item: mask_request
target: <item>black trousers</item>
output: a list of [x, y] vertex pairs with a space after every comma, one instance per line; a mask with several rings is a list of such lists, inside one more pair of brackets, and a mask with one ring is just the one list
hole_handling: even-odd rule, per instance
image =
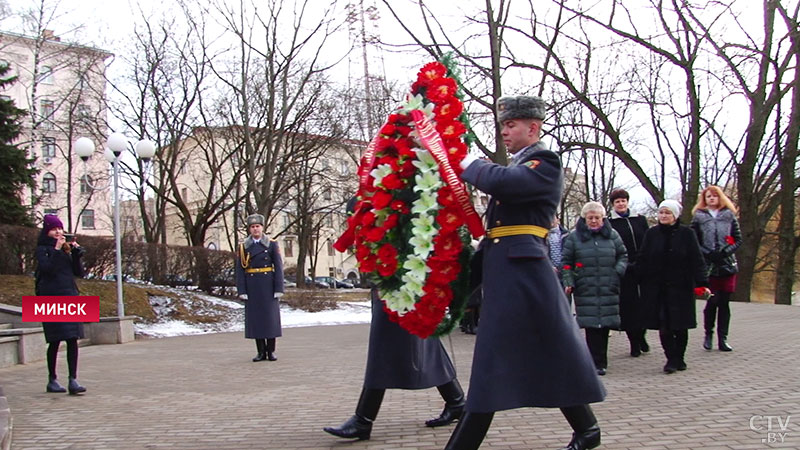
[[669, 365], [675, 367], [685, 362], [684, 359], [686, 349], [688, 342], [688, 330], [676, 330], [662, 329], [658, 331], [663, 349]]
[[607, 368], [607, 352], [610, 328], [585, 328], [585, 339], [596, 368]]
[[[66, 340], [68, 370], [70, 378], [77, 378], [78, 352], [78, 346], [77, 339]], [[52, 379], [57, 379], [56, 365], [59, 348], [61, 340], [49, 344], [47, 351], [47, 361], [49, 377]]]
[[643, 348], [645, 348], [646, 339], [645, 337], [646, 333], [646, 329], [640, 329], [630, 329], [626, 330], [626, 334], [628, 338], [630, 344], [630, 348], [632, 353], [637, 352], [641, 352]]
[[715, 322], [715, 318], [718, 318], [718, 335], [724, 338], [728, 336], [729, 326], [731, 313], [730, 312], [730, 303], [731, 293], [720, 293], [715, 294], [707, 300], [704, 312], [704, 327], [707, 335], [713, 333]]

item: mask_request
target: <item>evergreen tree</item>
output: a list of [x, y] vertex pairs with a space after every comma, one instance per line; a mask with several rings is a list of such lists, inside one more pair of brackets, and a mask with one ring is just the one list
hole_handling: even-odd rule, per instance
[[[13, 100], [0, 98], [0, 175], [0, 223], [32, 226], [33, 222], [28, 208], [21, 203], [20, 194], [23, 188], [34, 188], [36, 184], [35, 176], [39, 171], [31, 165], [35, 159], [29, 159], [25, 150], [17, 147], [14, 143], [21, 131], [21, 118], [28, 113], [21, 109], [17, 108]], [[0, 91], [17, 81], [15, 77], [4, 78], [11, 68], [7, 65], [0, 65]]]

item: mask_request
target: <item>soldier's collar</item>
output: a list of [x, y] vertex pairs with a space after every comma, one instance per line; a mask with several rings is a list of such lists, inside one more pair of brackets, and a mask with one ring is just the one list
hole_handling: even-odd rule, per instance
[[269, 245], [270, 240], [269, 239], [266, 235], [262, 235], [262, 236], [259, 240], [255, 240], [252, 236], [248, 236], [245, 241], [244, 244], [245, 248], [249, 248], [252, 245], [257, 242], [259, 242], [266, 247], [270, 246]]

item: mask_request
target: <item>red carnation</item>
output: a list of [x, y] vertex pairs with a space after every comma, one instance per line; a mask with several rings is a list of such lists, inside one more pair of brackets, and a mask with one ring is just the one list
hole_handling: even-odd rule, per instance
[[359, 267], [359, 271], [365, 273], [370, 273], [374, 271], [376, 267], [377, 261], [377, 257], [374, 255], [369, 255], [369, 256], [361, 260], [358, 265]]
[[396, 211], [397, 211], [402, 214], [407, 214], [411, 211], [410, 210], [406, 203], [401, 200], [395, 200], [391, 202], [391, 208]]
[[563, 270], [570, 270], [573, 268], [569, 265], [564, 265], [563, 268]]
[[429, 83], [428, 90], [426, 94], [428, 98], [435, 103], [441, 103], [455, 96], [457, 88], [456, 82], [451, 78], [440, 78], [433, 80]]
[[373, 194], [371, 199], [374, 209], [379, 210], [386, 208], [389, 205], [393, 198], [392, 195], [385, 191], [379, 190]]
[[580, 262], [578, 262], [575, 264], [576, 268], [581, 268], [585, 266]]
[[442, 232], [447, 232], [452, 231], [456, 229], [464, 223], [459, 213], [454, 208], [448, 207], [441, 210], [436, 218], [436, 222], [440, 225]]
[[466, 128], [461, 122], [457, 121], [449, 121], [447, 122], [439, 123], [436, 127], [443, 139], [458, 138], [466, 132]]
[[386, 230], [383, 228], [374, 227], [369, 229], [366, 233], [366, 238], [365, 236], [366, 241], [371, 242], [377, 242], [381, 240], [385, 236]]
[[404, 178], [409, 178], [415, 174], [417, 168], [413, 164], [414, 159], [410, 158], [405, 160], [399, 171], [399, 175]]
[[379, 133], [386, 136], [392, 136], [396, 133], [396, 128], [394, 124], [390, 123], [386, 123], [381, 129]]
[[444, 257], [457, 255], [463, 249], [463, 244], [458, 234], [454, 232], [440, 232], [434, 239], [434, 252]]
[[396, 227], [399, 221], [399, 215], [397, 214], [389, 214], [384, 221], [383, 226], [384, 228], [389, 229]]
[[732, 245], [734, 245], [736, 242], [734, 237], [729, 235], [724, 237], [727, 244]]
[[453, 97], [447, 99], [442, 103], [434, 107], [434, 113], [438, 121], [456, 119], [463, 111], [463, 105], [457, 98]]
[[361, 225], [367, 227], [372, 227], [374, 224], [376, 217], [373, 211], [370, 210], [362, 215], [361, 221]]
[[694, 288], [694, 293], [696, 297], [701, 297], [705, 295], [705, 288], [703, 287], [698, 287]]
[[396, 248], [390, 244], [387, 243], [382, 245], [379, 249], [377, 254], [379, 259], [386, 261], [397, 258], [398, 252]]
[[390, 189], [399, 189], [404, 186], [404, 182], [402, 181], [397, 173], [391, 173], [382, 179], [381, 183], [385, 188]]
[[371, 254], [371, 250], [367, 247], [362, 244], [363, 245], [357, 245], [356, 248], [356, 256], [357, 260], [361, 260], [366, 258]]
[[418, 81], [423, 84], [446, 76], [447, 70], [445, 66], [439, 62], [431, 62], [422, 67], [418, 73]]
[[397, 260], [391, 260], [389, 261], [379, 261], [376, 268], [379, 275], [383, 277], [387, 277], [391, 276], [396, 272], [397, 268]]

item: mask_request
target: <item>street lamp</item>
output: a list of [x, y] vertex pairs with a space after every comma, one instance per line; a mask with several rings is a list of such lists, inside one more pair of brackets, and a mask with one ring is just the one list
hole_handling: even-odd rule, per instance
[[[114, 187], [114, 222], [116, 278], [117, 296], [117, 310], [119, 319], [124, 316], [124, 309], [122, 287], [121, 238], [119, 211], [120, 200], [119, 195], [119, 157], [129, 144], [127, 137], [120, 133], [112, 133], [107, 140], [107, 148], [103, 155], [113, 165]], [[91, 139], [83, 137], [76, 140], [74, 148], [78, 156], [86, 163], [95, 150], [95, 145]], [[145, 162], [149, 162], [155, 153], [155, 144], [148, 140], [140, 140], [135, 145], [136, 154]]]

